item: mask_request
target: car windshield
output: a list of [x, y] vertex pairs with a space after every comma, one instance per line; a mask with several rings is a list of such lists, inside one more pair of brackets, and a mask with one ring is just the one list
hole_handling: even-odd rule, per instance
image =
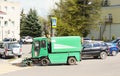
[[120, 39], [116, 39], [110, 42], [114, 43], [117, 43]]
[[19, 44], [15, 43], [10, 43], [8, 46], [9, 49], [15, 48], [19, 48], [21, 46]]

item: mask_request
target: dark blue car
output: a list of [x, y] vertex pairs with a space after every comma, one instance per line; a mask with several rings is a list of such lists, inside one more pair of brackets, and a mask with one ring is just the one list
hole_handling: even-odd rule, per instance
[[116, 43], [106, 43], [108, 46], [108, 51], [109, 51], [108, 55], [116, 56], [119, 51], [119, 49]]

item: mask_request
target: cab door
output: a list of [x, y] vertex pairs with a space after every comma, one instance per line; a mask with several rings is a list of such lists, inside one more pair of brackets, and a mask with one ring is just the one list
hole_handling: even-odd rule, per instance
[[46, 39], [44, 39], [40, 41], [40, 52], [39, 57], [46, 56], [48, 56], [48, 44]]
[[43, 40], [34, 41], [34, 42], [32, 46], [32, 57], [38, 57], [47, 56], [48, 55], [47, 44], [46, 40], [45, 39]]

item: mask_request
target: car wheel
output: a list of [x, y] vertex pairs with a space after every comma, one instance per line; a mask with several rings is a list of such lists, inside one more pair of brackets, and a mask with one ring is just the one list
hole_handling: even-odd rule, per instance
[[102, 59], [106, 59], [107, 55], [107, 53], [103, 51], [103, 52], [100, 53], [100, 58]]
[[2, 57], [1, 53], [0, 56], [1, 57]]
[[21, 58], [23, 56], [19, 55], [18, 54], [18, 58]]
[[32, 66], [33, 64], [30, 62], [27, 63], [28, 66]]
[[42, 66], [46, 66], [50, 64], [50, 62], [47, 58], [43, 58], [40, 62], [40, 63]]
[[67, 64], [71, 65], [75, 65], [76, 64], [76, 60], [75, 57], [69, 57], [67, 63]]
[[117, 52], [116, 51], [112, 51], [112, 56], [116, 56], [117, 54]]

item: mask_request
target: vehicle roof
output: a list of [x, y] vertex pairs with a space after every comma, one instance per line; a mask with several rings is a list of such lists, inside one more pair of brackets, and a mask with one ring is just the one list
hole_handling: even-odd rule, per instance
[[4, 44], [11, 43], [19, 43], [17, 42], [11, 42], [7, 41], [9, 42], [0, 42], [1, 43], [6, 43]]

